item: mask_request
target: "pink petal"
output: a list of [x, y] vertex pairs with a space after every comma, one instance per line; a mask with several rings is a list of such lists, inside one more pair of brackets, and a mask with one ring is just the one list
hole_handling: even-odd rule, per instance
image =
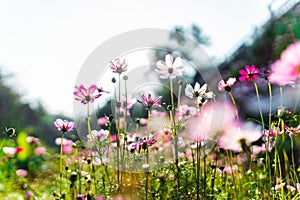
[[247, 77], [248, 76], [243, 76], [239, 77], [240, 82], [241, 81], [244, 81]]
[[254, 66], [247, 66], [249, 65], [245, 66], [245, 68], [247, 72], [247, 73], [252, 71], [253, 67]]
[[144, 102], [147, 102], [147, 99], [143, 93], [142, 96], [141, 96]]
[[54, 123], [54, 124], [57, 128], [61, 128], [63, 125], [63, 120], [61, 119], [57, 119]]
[[87, 94], [87, 89], [82, 85], [81, 84], [79, 88], [79, 92], [80, 92], [84, 95], [86, 96]]
[[148, 101], [146, 102], [153, 102], [152, 98], [150, 93], [148, 93]]
[[93, 94], [96, 89], [97, 89], [96, 85], [91, 85], [88, 89], [88, 94]]
[[153, 102], [154, 103], [156, 103], [162, 99], [162, 96], [160, 96], [156, 98]]
[[239, 71], [240, 75], [248, 75], [248, 72], [243, 69], [242, 69]]

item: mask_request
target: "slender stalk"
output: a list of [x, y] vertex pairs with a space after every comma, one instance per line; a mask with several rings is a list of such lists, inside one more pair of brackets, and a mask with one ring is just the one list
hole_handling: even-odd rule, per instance
[[227, 155], [230, 155], [228, 156], [229, 158], [229, 163], [232, 173], [232, 178], [234, 190], [235, 191], [234, 194], [234, 199], [237, 199], [237, 196], [235, 196], [239, 194], [239, 190], [238, 192], [236, 184], [236, 179], [233, 169], [233, 158], [232, 151], [226, 150]]
[[[178, 197], [180, 186], [180, 170], [179, 166], [178, 151], [178, 144], [177, 127], [175, 125], [174, 114], [174, 110], [175, 106], [174, 102], [173, 87], [173, 83], [172, 79], [168, 79], [170, 80], [170, 88], [171, 102], [171, 106], [170, 117], [171, 123], [173, 127], [174, 146], [175, 154], [175, 162], [177, 170], [176, 172], [177, 188], [177, 195]], [[180, 99], [180, 97], [178, 98]], [[180, 104], [180, 100], [179, 101]]]
[[262, 122], [263, 131], [265, 129], [264, 126], [265, 128], [264, 118], [263, 117], [262, 110], [261, 106], [259, 93], [257, 84], [254, 80], [254, 85], [257, 97], [259, 107], [259, 111], [261, 119], [261, 124]]
[[62, 132], [61, 142], [60, 147], [60, 196], [62, 196], [62, 170], [63, 172], [62, 165], [62, 149], [64, 137], [64, 132]]
[[282, 86], [279, 87], [280, 91], [280, 105], [282, 108], [283, 104], [283, 90]]
[[[270, 157], [269, 152], [269, 146], [270, 142], [269, 135], [270, 134], [266, 135], [265, 132], [264, 130], [264, 142], [266, 150], [266, 161], [267, 167], [265, 168], [270, 181], [269, 182], [268, 186], [269, 185], [272, 183], [272, 171], [270, 167], [271, 165]], [[269, 134], [271, 130], [271, 126], [272, 122], [271, 120], [272, 110], [272, 87], [270, 82], [268, 81], [269, 99], [269, 117], [268, 115], [269, 123], [268, 121], [269, 132]]]
[[199, 187], [200, 188], [199, 184], [200, 174], [200, 149], [198, 140], [196, 143], [196, 161], [197, 159], [196, 163], [197, 161], [196, 165], [197, 163], [196, 172], [196, 199], [199, 200], [200, 198], [200, 194], [198, 193], [200, 193], [199, 189], [200, 191]]
[[173, 89], [173, 83], [171, 78], [170, 81], [170, 94], [171, 98], [172, 112], [173, 110], [174, 102]]
[[149, 151], [148, 142], [150, 138], [150, 128], [151, 116], [151, 112], [149, 108], [148, 112], [148, 116], [147, 131], [147, 147], [146, 152], [147, 150], [146, 155], [147, 165], [149, 162]]
[[[120, 160], [119, 161], [120, 157], [120, 108], [116, 108], [117, 112], [116, 123], [117, 121], [117, 139], [116, 137], [117, 141], [117, 173], [118, 189], [118, 193], [120, 193], [120, 162], [119, 164]], [[118, 95], [119, 100], [116, 104], [120, 103], [121, 93], [121, 82], [120, 73], [118, 77], [119, 78], [119, 82], [118, 93], [119, 97]], [[116, 98], [115, 99], [116, 101]]]
[[293, 179], [293, 183], [295, 184], [299, 182], [298, 180], [298, 176], [297, 176], [295, 164], [294, 151], [294, 142], [292, 136], [291, 138], [291, 155], [292, 161], [293, 175], [294, 175]]
[[231, 98], [231, 100], [235, 108], [235, 112], [237, 119], [238, 121], [239, 119], [238, 111], [237, 107], [236, 102], [232, 93], [233, 92], [229, 92], [229, 94]]
[[293, 111], [294, 116], [296, 114], [298, 109], [300, 96], [300, 89], [299, 84], [297, 85], [298, 89], [296, 100]]
[[179, 109], [181, 102], [181, 98], [179, 97], [181, 97], [182, 83], [179, 83], [178, 97], [177, 104], [177, 108]]
[[216, 147], [217, 151], [216, 152], [215, 164], [215, 168], [213, 174], [212, 182], [211, 183], [212, 195], [211, 196], [213, 200], [214, 198], [214, 189], [216, 174], [216, 170], [217, 172], [216, 167], [217, 169], [218, 154], [219, 150], [217, 145]]
[[[93, 147], [91, 144], [90, 148], [90, 152], [91, 166], [91, 178], [93, 179], [94, 183], [94, 193], [97, 194], [97, 188], [96, 183], [95, 170], [93, 160]], [[91, 124], [90, 109], [90, 105], [88, 102], [87, 107], [87, 119], [88, 133], [89, 137], [90, 135], [91, 140], [93, 140], [93, 138], [91, 132]]]

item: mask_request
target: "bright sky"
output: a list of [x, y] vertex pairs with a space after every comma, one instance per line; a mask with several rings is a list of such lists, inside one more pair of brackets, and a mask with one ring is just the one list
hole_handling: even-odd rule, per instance
[[10, 1], [0, 0], [0, 61], [1, 71], [15, 75], [10, 84], [24, 96], [24, 101], [33, 101], [40, 100], [50, 113], [62, 113], [72, 116], [73, 110], [73, 93], [75, 81], [81, 66], [90, 53], [103, 42], [120, 33], [139, 28], [157, 28], [170, 29], [175, 25], [189, 26], [193, 23], [200, 25], [206, 35], [210, 37], [212, 45], [205, 49], [208, 54], [215, 57], [219, 60], [226, 56], [248, 35], [252, 32], [255, 27], [263, 24], [269, 17], [267, 6], [273, 0], [229, 0], [225, 1], [215, 0], [193, 0], [181, 1], [167, 0], [163, 1], [157, 0], [141, 0], [111, 1], [90, 0], [86, 1], [72, 0], [54, 0], [42, 1], [38, 0], [16, 1]]

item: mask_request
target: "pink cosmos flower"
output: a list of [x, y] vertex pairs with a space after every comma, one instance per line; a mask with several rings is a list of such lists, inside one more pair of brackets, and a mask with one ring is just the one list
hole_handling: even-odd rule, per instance
[[186, 105], [182, 105], [182, 107], [181, 105], [177, 111], [178, 111], [178, 116], [179, 120], [183, 119], [186, 120], [195, 115], [196, 115], [196, 109], [195, 107], [191, 107]]
[[62, 140], [62, 138], [56, 138], [55, 140], [55, 144], [57, 145], [61, 145], [61, 143], [63, 140], [62, 146], [62, 150], [63, 154], [71, 154], [73, 149], [73, 141], [65, 138]]
[[46, 148], [44, 147], [38, 147], [34, 150], [34, 154], [37, 155], [44, 155], [46, 152]]
[[245, 66], [245, 69], [241, 69], [239, 72], [241, 76], [240, 76], [239, 80], [242, 81], [250, 82], [251, 81], [255, 79], [259, 78], [260, 72], [260, 70], [253, 65], [251, 66], [246, 65], [248, 66]]
[[300, 53], [300, 43], [299, 41], [297, 42], [292, 44], [287, 47], [281, 54], [280, 60], [276, 61], [272, 66], [271, 64], [272, 72], [269, 78], [270, 82], [278, 84], [283, 86], [287, 84], [296, 82], [299, 78], [300, 64], [300, 57], [299, 59]]
[[76, 194], [75, 197], [75, 199], [80, 200], [85, 200], [86, 199], [86, 195], [84, 194]]
[[182, 63], [182, 59], [179, 57], [178, 56], [175, 60], [175, 62], [173, 57], [171, 54], [167, 54], [165, 57], [165, 62], [163, 61], [158, 61], [156, 65], [157, 67], [155, 70], [159, 75], [161, 79], [173, 79], [179, 76], [181, 76], [183, 75], [182, 71], [183, 71]]
[[55, 127], [59, 130], [57, 131], [62, 131], [64, 133], [71, 131], [75, 128], [75, 126], [74, 122], [70, 122], [67, 120], [63, 120], [58, 118], [54, 123]]
[[26, 198], [27, 200], [32, 199], [33, 196], [34, 198], [34, 192], [30, 190], [26, 193]]
[[107, 124], [109, 121], [107, 117], [102, 117], [98, 119], [97, 122], [100, 126], [103, 125], [107, 125]]
[[87, 135], [89, 136], [87, 136], [89, 140], [93, 141], [93, 139], [102, 140], [107, 139], [108, 135], [109, 135], [109, 131], [107, 130], [102, 129], [98, 131], [96, 130], [92, 130], [91, 132], [91, 136]]
[[[73, 141], [65, 138], [64, 137], [62, 145], [72, 145], [73, 143]], [[55, 141], [56, 146], [57, 145], [61, 145], [62, 139], [63, 138], [56, 138]]]
[[125, 59], [122, 61], [118, 58], [113, 61], [111, 61], [111, 68], [113, 72], [113, 73], [117, 73], [120, 74], [126, 71], [127, 69], [127, 63]]
[[28, 136], [26, 139], [26, 140], [28, 143], [32, 143], [39, 144], [40, 140], [37, 138], [32, 136]]
[[227, 173], [228, 174], [232, 174], [233, 172], [238, 170], [238, 166], [236, 165], [231, 166], [233, 167], [227, 166], [226, 167], [219, 169], [221, 168], [217, 168], [217, 172], [221, 174]]
[[96, 85], [92, 85], [88, 88], [86, 88], [82, 85], [81, 84], [78, 88], [76, 85], [75, 90], [73, 93], [75, 97], [75, 100], [79, 101], [84, 104], [91, 103], [93, 103], [95, 99], [99, 98], [99, 97], [103, 94], [99, 93], [95, 95], [94, 96], [94, 92], [97, 90], [97, 86]]
[[120, 101], [119, 104], [120, 102], [120, 108], [119, 106], [120, 111], [120, 115], [123, 116], [125, 116], [126, 109], [127, 111], [127, 116], [130, 116], [130, 112], [129, 111], [136, 102], [137, 100], [133, 98], [134, 99], [131, 99], [126, 102], [126, 100], [125, 99]]
[[27, 176], [28, 172], [26, 170], [22, 169], [18, 169], [16, 172], [17, 175], [23, 177]]
[[249, 122], [248, 122], [242, 125], [237, 124], [233, 126], [228, 128], [221, 136], [219, 139], [219, 147], [225, 149], [231, 150], [236, 152], [240, 152], [243, 151], [243, 145], [245, 145], [250, 146], [252, 142], [254, 142], [261, 138], [263, 134], [259, 127]]
[[117, 135], [111, 135], [110, 138], [111, 143], [112, 142], [116, 142], [117, 140]]
[[296, 191], [296, 188], [290, 185], [286, 185], [286, 187], [289, 191], [294, 192], [292, 191]]
[[137, 102], [138, 102], [144, 105], [146, 109], [147, 110], [151, 110], [151, 108], [157, 107], [161, 107], [161, 106], [158, 102], [161, 100], [162, 96], [160, 96], [153, 100], [150, 93], [148, 93], [148, 97], [147, 99], [143, 93], [141, 96], [143, 100], [144, 101], [142, 101], [138, 99]]
[[291, 138], [295, 136], [293, 135], [300, 133], [300, 125], [298, 125], [298, 126], [294, 128], [295, 127], [289, 127], [286, 125], [285, 124], [285, 129], [286, 133], [288, 133]]
[[218, 84], [218, 89], [219, 91], [223, 91], [230, 92], [233, 85], [236, 81], [236, 78], [230, 78], [225, 82], [224, 80], [220, 80]]
[[278, 60], [272, 64], [271, 67], [272, 71], [268, 78], [268, 80], [272, 83], [277, 84], [281, 86], [285, 86], [285, 85], [294, 83], [298, 76], [299, 75], [290, 70], [292, 70], [292, 68], [289, 68], [288, 64], [281, 60]]
[[187, 138], [195, 142], [203, 142], [209, 140], [214, 140], [218, 137], [220, 133], [227, 129], [227, 127], [232, 127], [234, 123], [235, 114], [233, 108], [227, 104], [219, 103], [211, 103], [204, 107], [202, 111], [195, 116], [189, 119], [187, 125]]
[[72, 154], [73, 148], [73, 146], [71, 145], [63, 145], [62, 148], [62, 153], [68, 155]]
[[148, 123], [148, 119], [142, 118], [139, 120], [139, 125], [144, 126], [146, 126]]
[[287, 184], [284, 182], [279, 184], [278, 184], [271, 188], [273, 190], [279, 190], [285, 186]]

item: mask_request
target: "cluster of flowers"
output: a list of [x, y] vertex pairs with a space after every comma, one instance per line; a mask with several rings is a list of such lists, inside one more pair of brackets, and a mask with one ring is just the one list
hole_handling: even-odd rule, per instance
[[[227, 92], [231, 98], [231, 105], [229, 102], [215, 103], [216, 96], [212, 91], [208, 91], [208, 85], [196, 82], [194, 86], [187, 84], [184, 91], [186, 98], [194, 100], [189, 104], [187, 99], [182, 106], [178, 101], [176, 108], [173, 97], [171, 95], [172, 105], [166, 108], [168, 112], [162, 112], [154, 109], [165, 105], [161, 102], [162, 96], [155, 97], [150, 93], [146, 94], [141, 94], [141, 99], [119, 100], [115, 99], [118, 113], [115, 120], [118, 132], [112, 134], [110, 130], [93, 130], [88, 133], [89, 146], [91, 150], [96, 149], [97, 152], [91, 154], [95, 160], [99, 157], [103, 164], [103, 158], [109, 163], [109, 150], [119, 148], [132, 154], [130, 155], [145, 154], [148, 162], [149, 150], [152, 152], [160, 152], [160, 158], [174, 153], [171, 147], [175, 144], [175, 150], [183, 160], [186, 158], [190, 161], [195, 161], [195, 151], [198, 151], [198, 146], [204, 145], [209, 141], [214, 141], [217, 147], [215, 151], [228, 150], [236, 153], [243, 152], [252, 153], [246, 162], [252, 162], [249, 159], [257, 157], [261, 153], [272, 152], [273, 148], [276, 144], [276, 136], [283, 134], [288, 134], [291, 138], [300, 132], [300, 125], [298, 124], [294, 127], [285, 123], [282, 130], [280, 123], [270, 123], [266, 126], [262, 118], [261, 123], [263, 127], [252, 122], [246, 122], [239, 118], [237, 106], [232, 93], [233, 86], [237, 81], [235, 77], [231, 77], [226, 81], [221, 79], [218, 84], [218, 90], [222, 92]], [[256, 80], [260, 78], [265, 78], [271, 83], [279, 84], [281, 86], [299, 81], [299, 72], [300, 60], [296, 55], [300, 55], [300, 43], [298, 42], [289, 46], [282, 54], [280, 59], [271, 65], [271, 73], [266, 76], [255, 65], [247, 66], [239, 71], [240, 76], [238, 80], [248, 82], [254, 82], [254, 86], [257, 87]], [[165, 56], [165, 61], [158, 61], [155, 70], [161, 79], [168, 79], [172, 80], [183, 76], [184, 69], [180, 56], [175, 59], [169, 54]], [[126, 129], [126, 117], [131, 115], [129, 111], [135, 103], [143, 105], [148, 114], [148, 119], [139, 119], [137, 128], [143, 125], [148, 129], [139, 129], [128, 133]], [[104, 90], [94, 85], [87, 88], [81, 85], [75, 88], [74, 96], [76, 100], [84, 104], [92, 103], [103, 94]], [[111, 64], [111, 71], [120, 75], [127, 71], [127, 60], [116, 59]], [[55, 124], [59, 131], [65, 133], [71, 130], [76, 126], [71, 122], [65, 121], [58, 119]], [[223, 166], [218, 170], [222, 175], [224, 172], [231, 173], [238, 168], [235, 164], [232, 166]], [[156, 127], [151, 120], [160, 117], [165, 118], [165, 127]], [[111, 123], [111, 119], [105, 117], [98, 119], [98, 125], [103, 125]], [[72, 143], [67, 141], [64, 143], [61, 141], [57, 143], [63, 146]], [[289, 188], [299, 188], [299, 182], [294, 186], [289, 185]], [[257, 141], [261, 146], [253, 145]], [[279, 185], [284, 186], [282, 180]], [[275, 189], [279, 187], [276, 184]], [[258, 89], [257, 94], [259, 100]]]

